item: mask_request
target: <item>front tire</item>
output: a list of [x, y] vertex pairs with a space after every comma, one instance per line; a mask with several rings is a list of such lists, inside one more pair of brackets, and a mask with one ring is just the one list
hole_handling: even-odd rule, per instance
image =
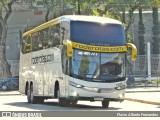
[[27, 88], [27, 99], [28, 103], [31, 103], [31, 93], [29, 85]]
[[44, 98], [40, 97], [37, 97], [39, 98], [35, 98], [37, 99], [37, 103], [42, 104], [44, 103]]
[[38, 99], [34, 96], [33, 91], [33, 85], [31, 85], [30, 88], [30, 92], [31, 96], [30, 94], [31, 98], [31, 102], [32, 104], [36, 104]]
[[60, 92], [59, 87], [57, 91], [58, 104], [60, 106], [68, 106], [69, 105], [69, 101], [65, 99], [62, 99], [60, 96]]
[[102, 101], [102, 107], [104, 108], [108, 108], [109, 106], [109, 101]]
[[71, 99], [70, 104], [73, 106], [77, 105], [78, 100], [77, 102], [77, 100], [72, 100]]

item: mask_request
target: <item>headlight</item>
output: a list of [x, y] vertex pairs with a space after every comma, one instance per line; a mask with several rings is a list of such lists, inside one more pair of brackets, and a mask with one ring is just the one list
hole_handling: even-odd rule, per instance
[[69, 83], [72, 87], [73, 86], [77, 88], [80, 88], [85, 87], [81, 85], [70, 81]]

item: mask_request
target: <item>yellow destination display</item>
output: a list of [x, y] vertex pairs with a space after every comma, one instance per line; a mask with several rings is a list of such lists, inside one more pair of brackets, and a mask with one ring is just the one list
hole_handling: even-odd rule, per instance
[[127, 47], [125, 46], [106, 46], [108, 47], [104, 46], [97, 46], [82, 44], [74, 42], [72, 42], [72, 47], [75, 48], [88, 51], [101, 52], [126, 52], [127, 51]]

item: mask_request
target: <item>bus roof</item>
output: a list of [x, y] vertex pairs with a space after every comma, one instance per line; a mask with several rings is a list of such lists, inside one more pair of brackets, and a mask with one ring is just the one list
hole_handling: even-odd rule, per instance
[[110, 18], [105, 17], [93, 16], [78, 15], [65, 15], [60, 18], [62, 19], [68, 19], [70, 21], [83, 21], [94, 22], [107, 24], [107, 23], [122, 24], [122, 23], [117, 20]]
[[43, 29], [48, 28], [48, 27], [56, 24], [60, 22], [61, 21], [69, 21], [67, 22], [74, 21], [79, 21], [92, 22], [105, 24], [109, 23], [116, 24], [123, 24], [117, 20], [109, 18], [103, 17], [93, 16], [77, 15], [65, 15], [60, 17], [59, 17], [55, 19], [51, 20], [36, 27], [31, 30], [28, 31], [23, 34], [23, 37], [39, 31]]

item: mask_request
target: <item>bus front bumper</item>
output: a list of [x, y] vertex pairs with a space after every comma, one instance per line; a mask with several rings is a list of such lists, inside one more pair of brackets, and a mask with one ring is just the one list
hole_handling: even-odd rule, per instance
[[86, 97], [74, 96], [70, 96], [64, 99], [71, 100], [78, 100], [91, 101], [116, 101], [120, 102], [124, 101], [124, 98], [109, 98], [95, 97]]

